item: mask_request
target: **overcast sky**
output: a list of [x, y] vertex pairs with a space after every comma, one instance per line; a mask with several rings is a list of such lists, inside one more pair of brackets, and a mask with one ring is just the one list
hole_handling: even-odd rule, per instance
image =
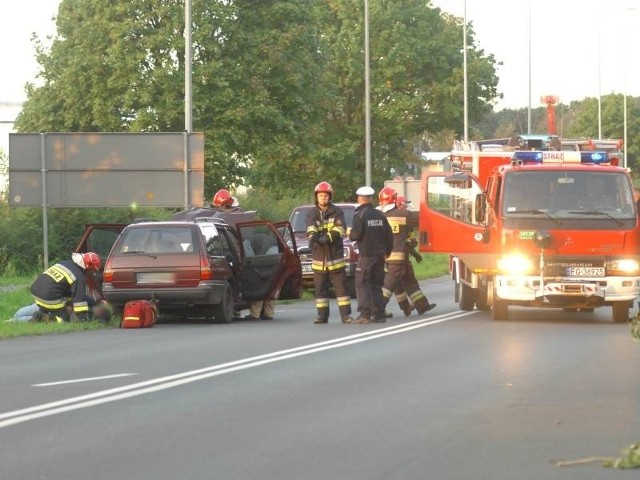
[[[626, 56], [634, 56], [636, 48], [625, 48], [625, 44], [640, 46], [640, 0], [432, 0], [432, 4], [463, 18], [466, 3], [467, 20], [473, 23], [480, 47], [504, 64], [497, 72], [500, 78], [499, 89], [505, 98], [497, 104], [497, 109], [527, 107], [530, 96], [532, 107], [540, 106], [540, 95], [557, 95], [563, 103], [615, 92], [640, 97], [640, 63], [637, 58], [630, 62], [625, 61]], [[57, 12], [60, 0], [1, 0], [0, 13], [0, 55], [3, 67], [0, 77], [0, 102], [17, 102], [25, 100], [24, 84], [33, 80], [38, 70], [30, 37], [34, 31], [42, 38], [55, 33], [55, 25], [51, 19]], [[529, 59], [531, 64], [531, 87], [529, 90]], [[529, 56], [529, 40], [531, 40], [531, 56]]]

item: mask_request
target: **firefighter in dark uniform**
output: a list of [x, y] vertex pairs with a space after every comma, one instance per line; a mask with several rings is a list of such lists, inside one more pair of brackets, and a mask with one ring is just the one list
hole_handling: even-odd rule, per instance
[[352, 228], [348, 238], [357, 243], [359, 251], [359, 258], [356, 270], [356, 283], [359, 317], [351, 323], [363, 324], [372, 322], [379, 323], [385, 322], [385, 304], [382, 292], [384, 277], [385, 258], [392, 253], [393, 235], [389, 223], [383, 213], [375, 209], [371, 203], [374, 192], [373, 188], [367, 186], [358, 188], [356, 193], [359, 206], [355, 209]]
[[418, 224], [418, 212], [407, 210], [406, 205], [406, 199], [398, 196], [396, 191], [389, 187], [384, 187], [379, 194], [379, 207], [384, 213], [392, 228], [394, 239], [393, 251], [387, 260], [387, 271], [382, 292], [387, 305], [394, 292], [401, 308], [407, 317], [415, 307], [419, 314], [423, 314], [437, 307], [435, 303], [430, 303], [420, 288], [409, 256], [414, 256], [419, 263], [423, 258], [415, 250], [417, 243], [412, 236], [412, 231]]
[[324, 181], [317, 184], [314, 190], [316, 208], [310, 209], [306, 217], [307, 231], [312, 257], [312, 268], [314, 276], [315, 299], [317, 314], [314, 324], [327, 324], [329, 317], [329, 299], [330, 281], [335, 289], [336, 300], [342, 323], [351, 323], [351, 300], [347, 287], [346, 264], [344, 258], [344, 250], [343, 239], [346, 227], [344, 211], [332, 203], [333, 191], [332, 187], [328, 182]]
[[39, 307], [39, 314], [52, 317], [58, 322], [70, 321], [70, 314], [66, 307], [71, 301], [73, 311], [79, 321], [85, 321], [89, 319], [89, 312], [90, 306], [88, 301], [87, 290], [86, 271], [99, 271], [101, 263], [99, 256], [95, 252], [73, 253], [71, 260], [64, 260], [50, 267], [33, 282], [30, 290], [35, 302]]

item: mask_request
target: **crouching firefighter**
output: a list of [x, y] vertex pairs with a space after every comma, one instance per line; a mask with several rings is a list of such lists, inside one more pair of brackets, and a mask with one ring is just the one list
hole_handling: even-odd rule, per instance
[[[40, 316], [46, 315], [60, 323], [71, 321], [71, 311], [79, 321], [85, 321], [89, 319], [89, 309], [86, 274], [87, 271], [96, 271], [100, 269], [101, 261], [98, 255], [92, 252], [85, 253], [72, 253], [72, 260], [64, 260], [55, 264], [38, 276], [31, 286], [30, 290], [35, 302], [39, 308]], [[70, 302], [72, 307], [68, 310], [66, 306]]]
[[333, 190], [329, 182], [321, 182], [314, 187], [315, 207], [309, 210], [306, 220], [307, 228], [306, 232], [309, 239], [309, 247], [312, 253], [312, 268], [314, 276], [315, 297], [317, 316], [313, 323], [326, 324], [329, 318], [329, 307], [330, 281], [333, 285], [342, 323], [351, 323], [351, 305], [350, 296], [347, 289], [346, 264], [344, 258], [344, 251], [343, 238], [345, 234], [345, 218], [343, 210], [332, 203]]

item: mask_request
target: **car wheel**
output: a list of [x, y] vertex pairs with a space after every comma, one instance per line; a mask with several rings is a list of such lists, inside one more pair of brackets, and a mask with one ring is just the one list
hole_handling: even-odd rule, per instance
[[231, 285], [227, 285], [227, 286], [219, 304], [213, 306], [214, 319], [216, 323], [231, 323], [234, 318], [234, 301], [235, 297], [233, 288]]

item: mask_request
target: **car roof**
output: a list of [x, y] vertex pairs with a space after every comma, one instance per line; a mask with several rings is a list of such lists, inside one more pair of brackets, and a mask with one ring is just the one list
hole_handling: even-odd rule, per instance
[[182, 226], [204, 224], [215, 224], [216, 226], [231, 227], [228, 223], [221, 219], [208, 217], [200, 217], [193, 220], [166, 220], [158, 221], [154, 220], [150, 221], [145, 220], [132, 223], [127, 226], [130, 227], [141, 227], [164, 226]]

